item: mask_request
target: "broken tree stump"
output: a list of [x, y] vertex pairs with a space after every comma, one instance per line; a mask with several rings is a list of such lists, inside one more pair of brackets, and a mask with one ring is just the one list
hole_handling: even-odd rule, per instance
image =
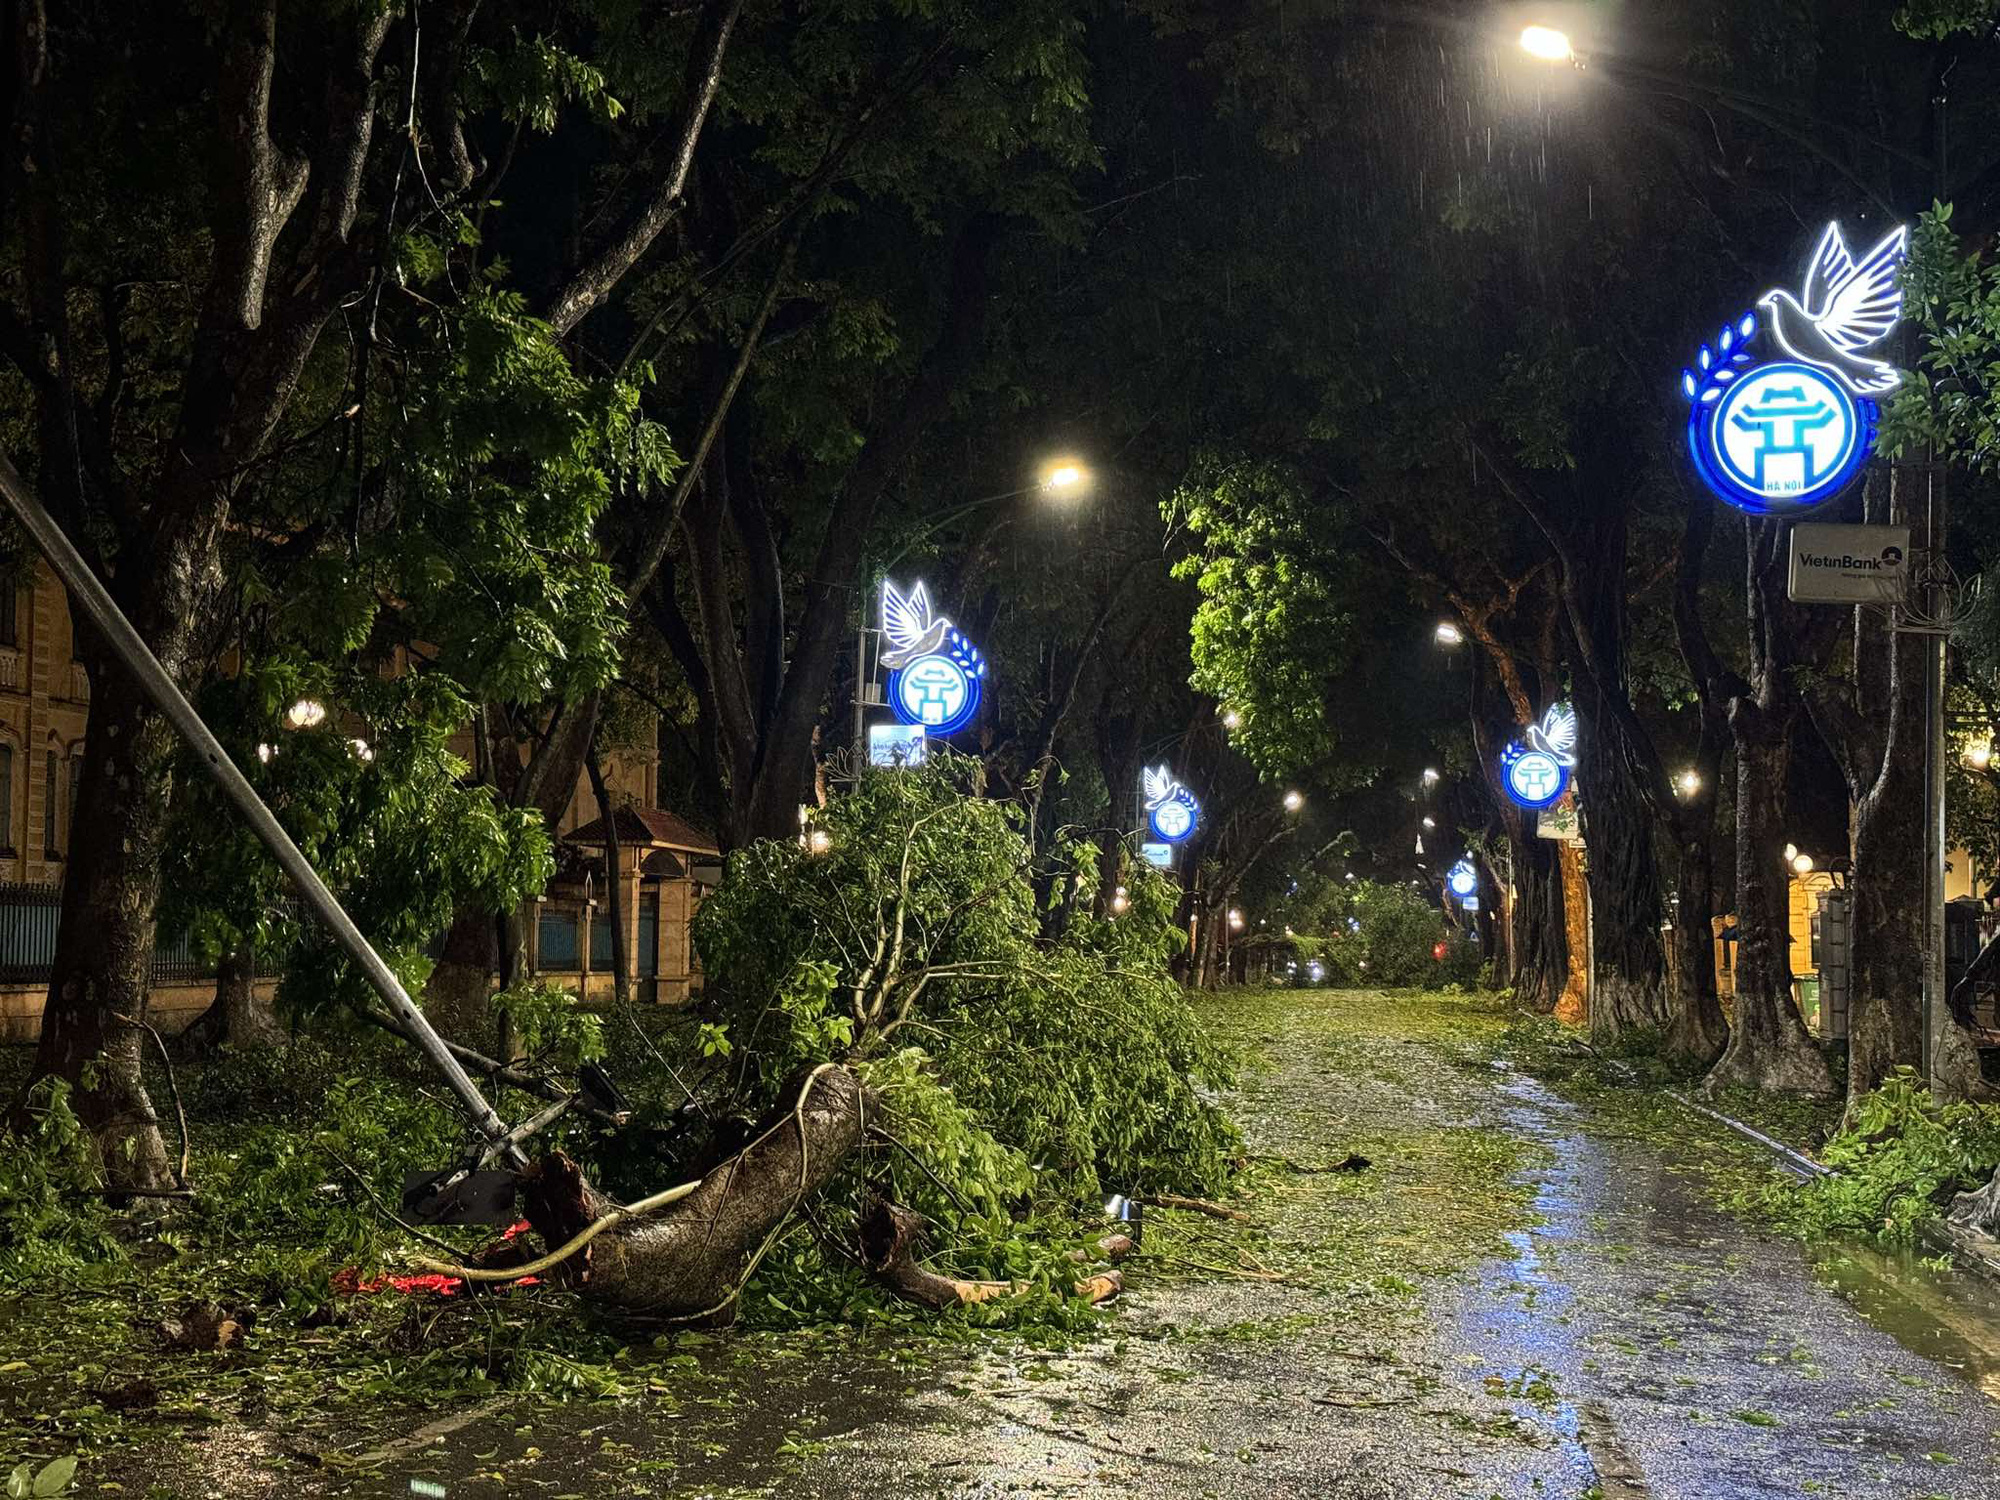
[[[927, 1240], [923, 1218], [906, 1207], [877, 1198], [863, 1216], [859, 1226], [859, 1246], [862, 1260], [869, 1272], [898, 1295], [934, 1310], [987, 1302], [1002, 1297], [1023, 1294], [1031, 1288], [1027, 1282], [974, 1280], [943, 1275], [920, 1264], [917, 1258]], [[1096, 1304], [1123, 1292], [1121, 1273], [1112, 1270], [1080, 1278], [1074, 1284], [1074, 1294]]]
[[[868, 1096], [859, 1076], [844, 1066], [827, 1064], [813, 1070], [793, 1096], [794, 1102], [735, 1156], [716, 1166], [684, 1195], [659, 1211], [612, 1226], [561, 1264], [557, 1274], [595, 1302], [669, 1321], [730, 1322], [743, 1283], [793, 1211], [827, 1182], [861, 1139]], [[552, 1249], [563, 1245], [619, 1207], [590, 1185], [575, 1161], [554, 1151], [531, 1165], [523, 1175], [523, 1210], [538, 1236]]]

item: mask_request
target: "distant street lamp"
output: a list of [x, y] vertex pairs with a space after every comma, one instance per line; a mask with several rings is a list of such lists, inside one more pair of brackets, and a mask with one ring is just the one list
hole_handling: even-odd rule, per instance
[[1682, 771], [1675, 779], [1675, 787], [1682, 797], [1693, 798], [1701, 789], [1702, 781], [1698, 772], [1690, 768]]
[[1285, 793], [1283, 800], [1283, 806], [1287, 812], [1296, 813], [1302, 809], [1305, 800], [1302, 793], [1296, 790], [1290, 790]]
[[1088, 483], [1089, 473], [1087, 469], [1075, 461], [1064, 460], [1054, 463], [1043, 472], [1040, 487], [1047, 492], [1054, 493], [1078, 491]]
[[1803, 876], [1810, 873], [1814, 867], [1814, 862], [1810, 854], [1800, 853], [1792, 859], [1792, 868], [1796, 874]]
[[1969, 768], [1976, 771], [1984, 771], [1990, 766], [1993, 756], [1993, 744], [1990, 736], [1968, 742], [1962, 752], [1962, 761]]
[[1426, 829], [1434, 829], [1436, 825], [1434, 819], [1429, 816], [1424, 816], [1421, 821], [1422, 826]]
[[1241, 726], [1241, 714], [1235, 708], [1229, 708], [1224, 711], [1221, 717], [1221, 721], [1225, 730], [1233, 731]]
[[1246, 925], [1241, 910], [1232, 909], [1227, 914], [1228, 924], [1231, 930], [1240, 931]]
[[301, 698], [289, 707], [284, 716], [285, 727], [292, 730], [317, 727], [327, 718], [327, 709], [323, 703], [315, 699]]
[[1435, 768], [1426, 768], [1422, 773], [1422, 784], [1427, 789], [1435, 786], [1440, 780], [1440, 774]]
[[1434, 638], [1438, 644], [1448, 647], [1455, 647], [1463, 644], [1465, 637], [1461, 628], [1454, 622], [1448, 620], [1439, 622], [1435, 627]]

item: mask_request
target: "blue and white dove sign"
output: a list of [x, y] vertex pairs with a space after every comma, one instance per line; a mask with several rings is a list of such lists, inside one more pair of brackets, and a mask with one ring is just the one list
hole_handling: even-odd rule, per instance
[[1681, 373], [1682, 392], [1690, 404], [1687, 436], [1692, 461], [1706, 484], [1725, 501], [1755, 515], [1786, 515], [1805, 511], [1839, 494], [1853, 480], [1874, 447], [1879, 399], [1895, 389], [1901, 373], [1878, 355], [1901, 317], [1900, 268], [1908, 252], [1908, 228], [1901, 225], [1885, 235], [1857, 262], [1835, 222], [1824, 230], [1798, 291], [1774, 289], [1728, 327]]

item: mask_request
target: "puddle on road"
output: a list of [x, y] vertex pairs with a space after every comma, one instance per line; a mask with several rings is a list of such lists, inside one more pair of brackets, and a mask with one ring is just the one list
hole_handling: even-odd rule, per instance
[[2000, 1401], [2000, 1288], [1973, 1271], [1938, 1270], [1924, 1264], [1917, 1251], [1882, 1252], [1856, 1244], [1822, 1246], [1809, 1255], [1813, 1276], [1847, 1300], [1861, 1314], [1911, 1352], [1951, 1369], [1990, 1398]]

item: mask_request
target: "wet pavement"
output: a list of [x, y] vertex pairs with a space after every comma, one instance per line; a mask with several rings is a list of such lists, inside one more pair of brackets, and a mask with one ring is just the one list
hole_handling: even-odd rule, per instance
[[[206, 1496], [553, 1496], [949, 1496], [1142, 1494], [1152, 1500], [1265, 1496], [1343, 1500], [1837, 1496], [1882, 1500], [2000, 1500], [2000, 1298], [1991, 1282], [1857, 1249], [1812, 1251], [1762, 1234], [1708, 1202], [1688, 1164], [1702, 1153], [1737, 1149], [1718, 1127], [1690, 1116], [1684, 1137], [1663, 1145], [1614, 1128], [1501, 1065], [1456, 1027], [1411, 1030], [1366, 996], [1265, 997], [1228, 1021], [1259, 1057], [1238, 1099], [1254, 1150], [1274, 1162], [1247, 1205], [1261, 1222], [1250, 1254], [1220, 1225], [1155, 1239], [1101, 1337], [1050, 1349], [997, 1333], [952, 1349], [846, 1334], [697, 1340], [665, 1357], [645, 1399], [558, 1404], [504, 1396], [383, 1439], [225, 1429], [118, 1475], [126, 1490], [168, 1500]], [[1359, 1176], [1324, 1170], [1353, 1149], [1374, 1163]]]

